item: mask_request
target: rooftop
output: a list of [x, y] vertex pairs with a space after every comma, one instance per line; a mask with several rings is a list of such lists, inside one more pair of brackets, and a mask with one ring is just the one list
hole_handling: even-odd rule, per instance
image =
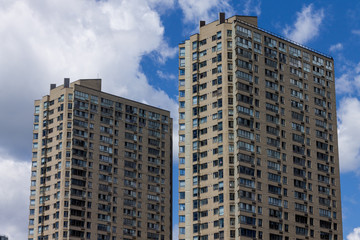
[[219, 13], [219, 19], [211, 22], [205, 25], [205, 21], [200, 21], [200, 28], [213, 24], [229, 23], [238, 22], [240, 23], [256, 29], [263, 32], [283, 40], [288, 42], [294, 45], [308, 50], [330, 59], [333, 59], [333, 57], [329, 55], [309, 47], [301, 44], [290, 39], [284, 37], [280, 35], [261, 28], [257, 26], [257, 17], [255, 16], [251, 16], [235, 15], [229, 18], [225, 19], [225, 13]]

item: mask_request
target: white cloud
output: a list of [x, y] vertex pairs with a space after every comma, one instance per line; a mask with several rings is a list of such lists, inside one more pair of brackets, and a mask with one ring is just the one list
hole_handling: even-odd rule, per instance
[[179, 228], [178, 224], [174, 224], [173, 226], [172, 239], [173, 240], [178, 240], [179, 238]]
[[341, 76], [337, 78], [335, 84], [336, 82], [336, 90], [337, 94], [341, 94], [348, 93], [352, 92], [354, 89], [352, 86], [351, 80], [349, 80], [353, 77], [352, 75], [348, 73], [345, 73], [341, 75]]
[[33, 101], [49, 93], [49, 83], [60, 83], [65, 76], [72, 79], [102, 77], [104, 91], [170, 110], [174, 119], [174, 155], [177, 149], [177, 118], [178, 106], [177, 101], [171, 98], [161, 89], [154, 88], [141, 71], [140, 63], [142, 56], [156, 52], [163, 61], [175, 55], [173, 48], [169, 47], [164, 39], [164, 29], [158, 13], [155, 9], [167, 0], [149, 2], [145, 0], [118, 1], [114, 0], [103, 1], [73, 0], [52, 1], [32, 0], [2, 0], [0, 7], [0, 36], [2, 37], [0, 47], [0, 108], [2, 112], [0, 119], [0, 149], [6, 149], [8, 157], [4, 158], [4, 154], [0, 152], [3, 159], [0, 158], [0, 182], [5, 183], [0, 185], [0, 233], [9, 235], [11, 239], [27, 239], [29, 176], [30, 170], [27, 163], [31, 156], [31, 143], [33, 112]]
[[211, 21], [218, 19], [217, 14], [220, 12], [225, 12], [231, 14], [233, 11], [230, 5], [229, 0], [196, 0], [198, 1], [190, 0], [179, 0], [179, 4], [185, 16], [184, 21], [188, 23], [197, 24], [200, 20]]
[[359, 172], [360, 168], [360, 127], [359, 123], [360, 115], [360, 103], [359, 99], [355, 98], [343, 98], [340, 103], [337, 115], [338, 115], [338, 135], [339, 147], [340, 169], [343, 172], [351, 172], [349, 171]]
[[178, 52], [178, 47], [170, 47], [164, 40], [156, 50], [158, 50], [154, 52], [155, 58], [156, 56], [156, 61], [163, 64], [165, 63], [167, 59], [176, 57]]
[[345, 63], [342, 75], [339, 76], [341, 77], [336, 78], [336, 83], [335, 81], [336, 86], [336, 90], [337, 94], [355, 94], [360, 93], [360, 63], [356, 64], [350, 63], [350, 62], [346, 64]]
[[293, 26], [286, 26], [283, 32], [286, 37], [292, 40], [303, 44], [311, 40], [316, 37], [319, 33], [319, 29], [325, 15], [323, 9], [315, 10], [312, 3], [309, 5], [303, 7], [301, 11], [296, 13], [297, 17], [296, 21]]
[[338, 43], [334, 45], [331, 45], [329, 51], [332, 52], [339, 51], [343, 49], [343, 44], [342, 43]]
[[73, 80], [81, 78], [90, 78], [99, 77], [103, 79], [103, 90], [115, 94], [171, 110], [173, 114], [177, 115], [177, 102], [172, 99], [163, 91], [153, 88], [141, 71], [140, 64], [142, 56], [156, 52], [162, 61], [177, 54], [175, 48], [169, 47], [164, 38], [164, 29], [159, 14], [151, 8], [167, 0], [149, 2], [145, 0], [119, 1], [112, 0], [106, 1], [69, 0], [44, 2], [40, 0], [28, 1], [24, 0], [20, 1], [4, 0], [0, 6], [0, 34], [2, 38], [0, 46], [0, 80], [2, 86], [0, 90], [0, 108], [4, 117], [0, 117], [0, 147], [7, 149], [18, 158], [25, 159], [30, 151], [30, 144], [32, 124], [33, 100], [38, 99], [47, 94], [50, 83], [60, 83], [64, 77], [69, 77]]
[[360, 73], [360, 61], [355, 67], [355, 73], [358, 74]]
[[243, 7], [244, 9], [242, 13], [245, 15], [248, 15], [255, 14], [255, 16], [260, 16], [261, 14], [261, 0], [247, 0], [243, 3]]
[[360, 227], [356, 227], [358, 228], [355, 228], [354, 227], [353, 232], [351, 232], [351, 233], [347, 235], [347, 240], [360, 240]]
[[[218, 12], [225, 12], [226, 16], [230, 16], [234, 15], [234, 10], [232, 6], [230, 0], [199, 0], [195, 1], [191, 0], [178, 0], [180, 7], [185, 15], [184, 22], [188, 23], [197, 24], [201, 19], [207, 22], [211, 22], [218, 19]], [[240, 3], [242, 7], [242, 15], [250, 15], [261, 16], [261, 0], [241, 0]]]
[[160, 78], [165, 79], [174, 80], [178, 78], [173, 74], [164, 73], [163, 71], [159, 70], [157, 70], [157, 74]]
[[352, 33], [356, 35], [360, 35], [360, 30], [352, 30]]
[[150, 6], [155, 8], [161, 12], [165, 12], [163, 11], [173, 8], [174, 6], [175, 1], [173, 0], [147, 0], [147, 1]]
[[5, 234], [11, 239], [27, 239], [28, 216], [29, 210], [28, 211], [30, 191], [30, 163], [18, 162], [8, 156], [2, 151], [0, 151], [0, 181], [1, 185], [0, 190], [0, 234]]

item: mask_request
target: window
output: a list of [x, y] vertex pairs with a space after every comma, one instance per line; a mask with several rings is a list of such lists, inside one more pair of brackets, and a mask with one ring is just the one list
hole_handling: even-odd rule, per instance
[[181, 199], [185, 199], [185, 192], [180, 192], [179, 195], [180, 200]]
[[179, 115], [180, 115], [179, 118], [181, 119], [185, 119], [185, 113], [184, 112], [180, 112]]
[[185, 48], [180, 48], [179, 53], [180, 56], [185, 56]]
[[208, 53], [206, 52], [208, 51], [204, 50], [199, 53], [199, 57], [202, 57], [206, 55]]
[[254, 39], [254, 41], [261, 43], [262, 42], [261, 38], [261, 34], [255, 32], [253, 33]]
[[[251, 30], [248, 29], [238, 25], [237, 27], [236, 25], [236, 30], [237, 34], [238, 34], [245, 37], [251, 37], [252, 35], [252, 34]], [[258, 34], [256, 36], [257, 37], [260, 35]], [[254, 36], [255, 38], [255, 33], [254, 32]]]
[[265, 56], [275, 59], [277, 56], [277, 51], [270, 48], [264, 47]]
[[307, 63], [303, 63], [303, 67], [304, 71], [309, 72], [310, 72], [310, 65]]
[[297, 49], [293, 47], [289, 46], [289, 54], [294, 56], [299, 57], [301, 56], [301, 50]]
[[179, 66], [181, 67], [185, 67], [185, 60], [186, 59], [182, 58], [180, 59], [179, 60]]
[[181, 211], [185, 211], [185, 204], [179, 204], [179, 210]]
[[237, 144], [237, 148], [240, 149], [247, 151], [254, 152], [254, 145], [241, 141], [238, 141]]
[[216, 37], [218, 41], [220, 38], [221, 40], [221, 31], [220, 31], [218, 32], [217, 33]]
[[241, 71], [236, 71], [236, 77], [239, 78], [240, 78], [249, 82], [252, 82], [252, 75], [246, 73]]
[[267, 150], [267, 156], [273, 158], [280, 159], [280, 152], [274, 150], [268, 149]]
[[183, 90], [179, 91], [179, 97], [185, 97], [185, 92], [186, 91]]
[[269, 197], [268, 199], [268, 203], [271, 205], [277, 206], [281, 207], [282, 205], [281, 199], [276, 198], [272, 197]]
[[236, 61], [238, 67], [250, 70], [252, 69], [252, 64], [248, 62], [238, 59], [237, 62]]
[[253, 116], [253, 109], [252, 109], [242, 106], [238, 105], [240, 106], [237, 106], [237, 112], [247, 115]]
[[198, 53], [196, 52], [195, 51], [192, 55], [192, 60], [197, 60], [198, 58]]
[[291, 91], [291, 96], [301, 99], [303, 99], [303, 95], [302, 92], [297, 91], [293, 89], [291, 89], [290, 93]]
[[185, 108], [185, 101], [181, 101], [179, 105], [181, 109], [182, 108]]
[[[193, 127], [197, 127], [198, 125], [198, 121], [199, 123], [198, 119], [193, 119]], [[183, 130], [185, 129], [185, 123], [184, 125], [184, 129]]]

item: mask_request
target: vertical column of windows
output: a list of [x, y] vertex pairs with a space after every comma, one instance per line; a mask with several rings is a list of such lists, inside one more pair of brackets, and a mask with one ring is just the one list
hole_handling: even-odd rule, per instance
[[[185, 111], [185, 104], [192, 104], [185, 99], [190, 97], [185, 95], [185, 76], [179, 74], [179, 128], [179, 215], [181, 218], [185, 218], [185, 156], [185, 115], [192, 114]], [[196, 62], [196, 64], [193, 64], [189, 70], [197, 71], [191, 74], [193, 81], [197, 81], [198, 77], [197, 70], [197, 64], [199, 56], [198, 49], [198, 42], [194, 41], [191, 45], [191, 52], [192, 54], [191, 59], [191, 63]], [[179, 61], [185, 61], [185, 57], [190, 58], [186, 54], [185, 46], [180, 46], [179, 53]], [[179, 232], [180, 240], [185, 234], [185, 220], [183, 221], [179, 221]], [[193, 104], [197, 104], [197, 98], [193, 100]], [[185, 63], [184, 65], [181, 67], [185, 67]], [[188, 152], [191, 149], [187, 149]]]
[[[40, 117], [42, 111], [40, 105], [35, 105], [34, 112], [33, 132], [32, 151], [32, 156], [31, 177], [30, 194], [29, 217], [29, 223], [28, 232], [29, 238], [33, 238], [38, 225], [36, 221], [37, 215], [35, 212], [36, 210], [36, 203], [37, 199], [36, 196], [36, 192], [38, 191], [37, 187], [38, 181], [37, 182], [38, 176], [38, 163], [39, 149], [39, 138], [42, 139], [41, 131], [39, 134], [39, 129], [41, 126], [39, 127]], [[36, 104], [40, 104], [37, 101]]]

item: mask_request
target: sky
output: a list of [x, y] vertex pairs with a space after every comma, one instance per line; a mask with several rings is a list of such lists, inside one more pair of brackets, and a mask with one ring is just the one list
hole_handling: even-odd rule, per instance
[[360, 15], [360, 2], [356, 0], [340, 1], [332, 0], [304, 1], [272, 0], [138, 0], [61, 0], [0, 0], [0, 183], [0, 234], [6, 234], [12, 239], [26, 239], [28, 215], [33, 107], [33, 101], [49, 93], [50, 83], [62, 84], [63, 78], [70, 77], [72, 81], [82, 78], [103, 78], [103, 91], [170, 110], [174, 121], [174, 226], [175, 240], [177, 233], [177, 181], [178, 173], [177, 152], [177, 133], [178, 61], [177, 57], [179, 44], [198, 31], [199, 20], [212, 21], [216, 20], [219, 12], [226, 12], [227, 17], [234, 15], [247, 15], [258, 16], [258, 26], [262, 28], [334, 57], [337, 98], [337, 113], [339, 140], [344, 240], [360, 240], [360, 123]]

